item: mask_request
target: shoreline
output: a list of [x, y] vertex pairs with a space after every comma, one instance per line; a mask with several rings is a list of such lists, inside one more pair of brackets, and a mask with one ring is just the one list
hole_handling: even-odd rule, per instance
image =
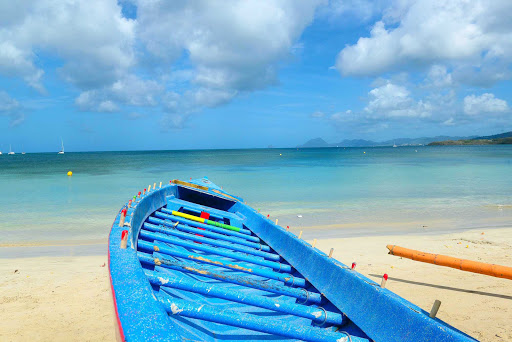
[[[297, 236], [302, 231], [302, 240], [311, 240], [315, 238], [318, 240], [330, 239], [391, 237], [404, 235], [420, 237], [421, 236], [434, 236], [468, 232], [478, 230], [496, 230], [509, 228], [511, 226], [505, 224], [499, 225], [479, 226], [475, 227], [439, 228], [432, 229], [428, 227], [414, 230], [410, 229], [411, 224], [392, 222], [394, 223], [385, 223], [377, 227], [372, 224], [336, 224], [309, 226], [305, 226], [297, 228], [291, 228], [290, 232]], [[65, 240], [45, 241], [15, 242], [0, 244], [0, 259], [26, 258], [30, 258], [42, 256], [54, 257], [63, 256], [93, 256], [106, 255], [107, 251], [108, 238], [103, 239]], [[409, 229], [396, 229], [397, 226], [409, 227]], [[395, 229], [386, 229], [386, 227], [395, 227]]]

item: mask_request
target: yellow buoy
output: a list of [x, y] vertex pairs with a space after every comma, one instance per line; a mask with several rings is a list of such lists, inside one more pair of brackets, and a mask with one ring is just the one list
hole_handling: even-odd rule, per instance
[[72, 171], [68, 171], [67, 174], [67, 176], [72, 176]]

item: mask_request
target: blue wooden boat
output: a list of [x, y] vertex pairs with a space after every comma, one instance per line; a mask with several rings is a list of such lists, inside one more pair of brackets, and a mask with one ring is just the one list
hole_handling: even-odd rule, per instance
[[109, 265], [111, 285], [118, 329], [118, 339], [124, 341], [341, 341], [476, 341], [469, 336], [436, 318], [430, 318], [428, 313], [303, 241], [246, 205], [241, 198], [224, 191], [206, 178], [186, 182], [175, 180], [166, 186], [145, 190], [124, 206], [116, 218], [109, 235]]

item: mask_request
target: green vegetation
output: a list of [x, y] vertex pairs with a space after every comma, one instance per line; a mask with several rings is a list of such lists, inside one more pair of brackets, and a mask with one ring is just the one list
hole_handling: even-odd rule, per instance
[[473, 139], [453, 140], [449, 140], [433, 142], [427, 145], [430, 146], [438, 146], [461, 145], [485, 145], [508, 144], [512, 144], [512, 137], [505, 137], [507, 138], [487, 139]]

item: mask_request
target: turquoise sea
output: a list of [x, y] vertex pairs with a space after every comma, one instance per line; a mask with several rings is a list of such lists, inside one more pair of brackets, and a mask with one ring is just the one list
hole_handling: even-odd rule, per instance
[[[0, 245], [24, 243], [76, 241], [90, 241], [106, 239], [113, 220], [120, 206], [140, 190], [155, 182], [167, 184], [170, 179], [178, 178], [184, 180], [206, 176], [225, 190], [242, 197], [252, 206], [273, 219], [278, 218], [281, 226], [290, 225], [292, 231], [304, 230], [304, 237], [361, 235], [366, 234], [425, 233], [472, 228], [510, 226], [512, 222], [512, 146], [497, 146], [412, 147], [295, 149], [208, 150], [174, 151], [68, 153], [62, 156], [52, 153], [0, 156]], [[70, 170], [74, 172], [71, 178], [65, 174]]]

